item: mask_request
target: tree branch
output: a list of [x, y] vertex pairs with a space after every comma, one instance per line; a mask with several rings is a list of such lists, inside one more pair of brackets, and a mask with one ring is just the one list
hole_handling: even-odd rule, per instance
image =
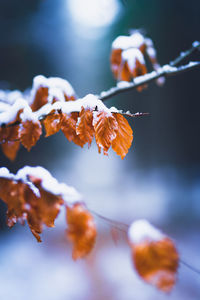
[[114, 96], [119, 94], [136, 88], [145, 84], [153, 81], [161, 77], [167, 77], [174, 76], [193, 69], [200, 67], [200, 62], [191, 62], [187, 64], [182, 66], [177, 67], [169, 65], [165, 65], [158, 70], [157, 72], [153, 71], [149, 73], [142, 76], [136, 77], [133, 82], [128, 82], [122, 81], [118, 83], [116, 87], [113, 87], [107, 91], [105, 91], [101, 92], [100, 96], [98, 96], [100, 100], [105, 101]]
[[194, 43], [193, 41], [192, 47], [189, 49], [183, 52], [181, 52], [179, 56], [174, 60], [170, 62], [170, 66], [175, 66], [185, 59], [186, 58], [190, 56], [191, 54], [197, 50], [200, 50], [200, 42], [196, 41]]

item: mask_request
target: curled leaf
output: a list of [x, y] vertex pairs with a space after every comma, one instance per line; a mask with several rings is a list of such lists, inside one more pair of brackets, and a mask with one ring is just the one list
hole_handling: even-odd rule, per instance
[[96, 239], [96, 227], [93, 216], [92, 216], [82, 203], [76, 203], [71, 207], [67, 206], [66, 211], [67, 225], [68, 223], [67, 235], [68, 239], [72, 242], [73, 246], [73, 251], [72, 256], [74, 260], [81, 258], [83, 258], [90, 253], [94, 246]]

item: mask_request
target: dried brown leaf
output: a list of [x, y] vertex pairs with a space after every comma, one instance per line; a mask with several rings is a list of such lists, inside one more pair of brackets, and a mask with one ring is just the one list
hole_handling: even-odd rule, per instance
[[173, 287], [176, 281], [177, 270], [178, 268], [179, 256], [174, 244], [169, 238], [163, 238], [162, 240], [156, 241], [152, 241], [150, 242], [146, 241], [136, 245], [132, 245], [132, 255], [135, 267], [140, 276], [147, 282], [155, 286], [159, 289], [165, 292], [169, 292]]
[[92, 123], [93, 121], [93, 112], [89, 109], [84, 110], [83, 106], [79, 115], [79, 123], [77, 127], [76, 128], [76, 132], [79, 137], [83, 142], [84, 144], [87, 143], [88, 143], [88, 147], [90, 146], [93, 139], [95, 133], [94, 128]]
[[23, 122], [21, 123], [20, 136], [20, 140], [23, 146], [29, 151], [36, 143], [39, 139], [42, 133], [42, 127], [39, 121], [35, 122], [34, 122], [30, 120], [25, 121], [27, 122]]
[[112, 148], [117, 154], [121, 156], [122, 160], [125, 157], [128, 152], [128, 151], [131, 146], [133, 138], [133, 132], [128, 122], [121, 114], [115, 113], [113, 114], [118, 124], [118, 130], [116, 136], [116, 137], [112, 142]]
[[78, 134], [77, 136], [76, 129], [78, 117], [78, 113], [77, 112], [73, 112], [68, 115], [69, 114], [62, 114], [61, 127], [61, 129], [65, 136], [70, 142], [72, 141], [76, 144], [82, 147], [83, 147], [84, 143], [85, 144], [80, 138]]
[[15, 159], [20, 146], [20, 142], [16, 141], [12, 142], [7, 141], [1, 144], [1, 145], [3, 153], [5, 154], [7, 158], [8, 158], [12, 161], [16, 160]]
[[45, 128], [46, 133], [45, 137], [51, 136], [52, 135], [58, 132], [61, 128], [61, 122], [62, 114], [54, 111], [53, 111], [44, 119], [43, 123]]
[[36, 111], [46, 104], [48, 103], [48, 87], [41, 87], [43, 86], [39, 87], [37, 91], [36, 92], [35, 97], [32, 104], [31, 103], [31, 107], [32, 111]]
[[116, 120], [113, 116], [108, 115], [108, 113], [103, 111], [98, 113], [97, 114], [97, 115], [93, 123], [94, 123], [95, 135], [96, 142], [98, 146], [98, 149], [103, 148], [104, 154], [107, 154], [107, 152], [111, 145], [113, 140], [116, 138], [118, 128], [118, 124]]
[[67, 231], [67, 235], [68, 239], [72, 242], [73, 246], [73, 252], [72, 256], [74, 260], [81, 258], [83, 258], [90, 253], [93, 248], [95, 244], [96, 238], [96, 227], [93, 216], [90, 213], [85, 207], [84, 205], [80, 203], [76, 203], [71, 207], [67, 206], [67, 209], [66, 214], [68, 227]]

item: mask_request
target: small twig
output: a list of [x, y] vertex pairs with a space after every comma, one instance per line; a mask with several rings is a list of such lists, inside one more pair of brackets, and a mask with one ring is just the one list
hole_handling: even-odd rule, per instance
[[94, 215], [100, 219], [104, 221], [113, 227], [120, 231], [121, 231], [125, 233], [127, 233], [127, 231], [129, 227], [127, 224], [117, 221], [115, 221], [106, 217], [103, 216], [90, 209], [89, 211]]
[[121, 82], [115, 87], [113, 87], [107, 91], [102, 92], [99, 97], [100, 100], [105, 101], [109, 99], [114, 96], [124, 92], [127, 91], [134, 89], [145, 84], [153, 81], [161, 77], [167, 77], [174, 76], [193, 69], [200, 67], [200, 62], [191, 62], [187, 64], [179, 67], [173, 67], [169, 65], [165, 65], [158, 70], [157, 72], [155, 71], [149, 73], [142, 76], [136, 77], [133, 82]]
[[194, 272], [200, 275], [200, 270], [192, 266], [186, 262], [184, 260], [180, 259], [180, 263]]
[[[89, 209], [90, 212], [97, 217], [102, 220], [109, 224], [109, 225], [122, 232], [126, 234], [128, 234], [127, 233], [129, 226], [130, 225], [121, 222], [110, 219], [99, 214], [94, 211]], [[196, 268], [188, 263], [184, 261], [186, 260], [180, 259], [180, 263], [195, 273], [199, 275], [200, 275], [200, 270]]]
[[[110, 112], [120, 114], [130, 117], [139, 117], [151, 115], [147, 112], [143, 113], [142, 112], [132, 113], [130, 111], [124, 112], [120, 110], [118, 110], [116, 111]], [[41, 115], [38, 119], [40, 122], [44, 120], [49, 116], [56, 114], [60, 114], [63, 112], [60, 109], [58, 110], [53, 111], [55, 112], [49, 112], [51, 113]], [[0, 128], [4, 128], [11, 127], [15, 126], [20, 125], [21, 122], [19, 121], [14, 122], [9, 124], [6, 124], [4, 123], [0, 125]], [[70, 113], [80, 113], [77, 111], [73, 111]], [[96, 109], [95, 107], [94, 111], [98, 111], [97, 107]], [[12, 141], [16, 141], [18, 140], [14, 140]], [[5, 140], [3, 143], [6, 142]], [[1, 141], [0, 143], [1, 145]]]
[[185, 59], [186, 58], [188, 57], [194, 52], [198, 49], [200, 50], [200, 42], [196, 41], [194, 43], [193, 41], [192, 47], [189, 49], [183, 52], [181, 52], [179, 56], [174, 60], [170, 62], [170, 66], [175, 66]]
[[4, 139], [6, 140], [4, 140], [0, 141], [0, 145], [7, 143], [6, 142], [10, 143], [8, 142], [13, 142], [20, 141], [20, 138], [17, 139], [9, 140]]
[[117, 112], [128, 117], [132, 117], [136, 118], [134, 117], [148, 116], [151, 114], [147, 112], [143, 113], [139, 112], [132, 114], [132, 113], [128, 111], [126, 112], [121, 111]]

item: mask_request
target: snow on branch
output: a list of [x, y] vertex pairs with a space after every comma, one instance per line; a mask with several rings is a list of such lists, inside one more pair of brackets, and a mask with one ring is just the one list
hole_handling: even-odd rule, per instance
[[[200, 61], [193, 62], [177, 67], [177, 65], [192, 54], [197, 50], [200, 50], [200, 42], [197, 41], [193, 42], [192, 47], [188, 50], [180, 53], [180, 55], [173, 61], [168, 64], [161, 67], [157, 59], [157, 54], [152, 40], [144, 36], [142, 32], [138, 30], [132, 30], [129, 36], [120, 36], [115, 39], [112, 44], [112, 48], [110, 60], [111, 65], [111, 69], [115, 78], [118, 80], [117, 86], [110, 89], [107, 91], [100, 92], [99, 99], [104, 101], [116, 95], [129, 90], [136, 89], [140, 91], [147, 87], [147, 83], [154, 81], [159, 85], [163, 85], [166, 77], [178, 75], [180, 73], [199, 67]], [[147, 74], [147, 67], [145, 57], [151, 62], [154, 71]]]
[[122, 81], [118, 82], [117, 86], [112, 88], [107, 91], [104, 91], [100, 93], [99, 98], [103, 101], [107, 101], [105, 100], [109, 99], [114, 96], [127, 91], [140, 87], [161, 77], [166, 77], [175, 76], [184, 72], [195, 69], [200, 67], [200, 62], [198, 61], [196, 62], [191, 62], [185, 65], [180, 66], [178, 67], [174, 67], [170, 65], [165, 65], [161, 67], [156, 71], [153, 71], [144, 75], [134, 78], [133, 82]]
[[[95, 137], [99, 152], [100, 153], [102, 149], [105, 156], [112, 145], [113, 150], [123, 159], [128, 152], [132, 142], [133, 137], [132, 130], [127, 121], [122, 115], [133, 117], [143, 116], [142, 113], [131, 114], [130, 112], [119, 111], [115, 107], [107, 108], [104, 103], [95, 96], [90, 94], [81, 99], [64, 101], [58, 97], [54, 99], [51, 97], [49, 102], [44, 105], [44, 99], [49, 99], [47, 95], [51, 89], [50, 83], [52, 80], [48, 82], [48, 88], [43, 86], [38, 85], [38, 81], [41, 82], [41, 75], [38, 80], [34, 80], [33, 91], [37, 85], [38, 90], [34, 91], [35, 99], [30, 102], [25, 99], [17, 98], [10, 104], [5, 105], [5, 97], [4, 100], [4, 105], [1, 109], [0, 118], [0, 141], [4, 154], [13, 161], [19, 148], [20, 142], [28, 151], [34, 146], [39, 139], [42, 133], [42, 124], [46, 132], [46, 137], [54, 134], [61, 130], [67, 139], [82, 147], [87, 143], [89, 147], [94, 137]], [[34, 107], [38, 107], [37, 111]], [[57, 84], [58, 79], [55, 80]], [[41, 88], [46, 90], [41, 90]]]

